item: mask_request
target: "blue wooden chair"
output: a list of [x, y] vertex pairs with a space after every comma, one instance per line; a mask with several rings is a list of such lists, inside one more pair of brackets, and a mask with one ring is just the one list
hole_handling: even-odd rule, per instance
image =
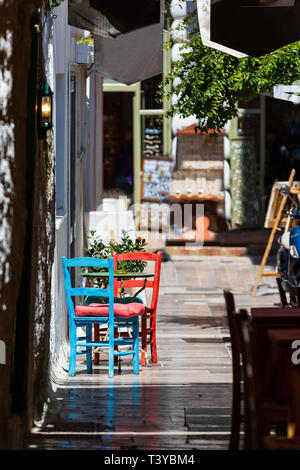
[[[113, 377], [114, 373], [114, 357], [118, 356], [133, 355], [133, 370], [134, 374], [139, 374], [139, 316], [145, 314], [145, 306], [140, 303], [118, 304], [114, 303], [114, 262], [113, 258], [106, 260], [97, 259], [90, 257], [85, 257], [69, 259], [63, 257], [62, 262], [67, 306], [69, 315], [70, 333], [70, 352], [69, 375], [74, 376], [75, 374], [76, 358], [77, 354], [86, 354], [87, 362], [87, 369], [88, 373], [92, 373], [92, 347], [105, 347], [109, 349], [109, 377]], [[72, 287], [69, 269], [74, 267], [89, 268], [107, 268], [109, 273], [109, 280], [108, 289], [88, 287]], [[74, 305], [72, 297], [78, 296], [106, 296], [109, 300], [107, 304], [92, 303], [88, 305]], [[108, 341], [92, 341], [92, 329], [93, 325], [107, 324], [109, 329], [109, 336]], [[121, 326], [132, 327], [132, 337], [120, 338], [115, 337], [114, 330]], [[77, 327], [86, 327], [86, 337], [77, 337]], [[132, 345], [132, 350], [128, 351], [119, 351], [114, 346], [123, 346]], [[85, 348], [79, 352], [78, 348]]]

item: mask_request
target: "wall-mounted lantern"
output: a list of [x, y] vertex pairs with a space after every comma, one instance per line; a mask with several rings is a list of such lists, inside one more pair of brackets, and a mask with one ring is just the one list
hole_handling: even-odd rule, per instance
[[52, 115], [53, 105], [52, 101], [53, 93], [47, 83], [42, 83], [39, 90], [38, 95], [37, 111], [38, 115], [38, 128], [39, 138], [42, 139], [46, 137], [46, 132], [53, 128]]

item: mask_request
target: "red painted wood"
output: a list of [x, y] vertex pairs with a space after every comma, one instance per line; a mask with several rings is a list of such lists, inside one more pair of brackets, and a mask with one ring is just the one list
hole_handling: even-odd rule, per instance
[[141, 252], [128, 252], [130, 253], [115, 254], [114, 258], [117, 257], [117, 262], [120, 261], [138, 260], [151, 261], [156, 261], [157, 257], [157, 253]]
[[116, 297], [116, 288], [122, 287], [126, 288], [133, 287], [141, 287], [145, 286], [146, 287], [153, 288], [154, 286], [154, 281], [148, 281], [147, 279], [146, 284], [144, 280], [145, 279], [137, 279], [135, 280], [132, 279], [128, 280], [122, 280], [124, 281], [115, 280], [115, 287], [114, 294]]
[[[94, 340], [95, 342], [99, 342], [100, 337], [99, 328], [99, 324], [94, 324], [93, 327], [94, 336]], [[94, 355], [94, 361], [93, 359], [94, 365], [99, 365], [100, 359], [100, 354], [99, 352], [95, 352]], [[85, 279], [85, 287], [90, 287], [89, 279], [87, 276]]]
[[[142, 349], [146, 351], [147, 349], [147, 345], [151, 345], [151, 358], [153, 363], [157, 363], [158, 360], [156, 338], [156, 325], [157, 307], [159, 291], [162, 256], [162, 252], [153, 253], [141, 252], [129, 252], [131, 253], [113, 254], [114, 260], [114, 268], [116, 271], [119, 261], [139, 260], [148, 261], [155, 261], [155, 268], [153, 281], [148, 281], [147, 279], [145, 286], [153, 289], [151, 303], [145, 314], [142, 318], [142, 329], [141, 333], [142, 345]], [[122, 281], [122, 287], [140, 287], [144, 286], [144, 280], [137, 279], [135, 280], [126, 280]], [[115, 288], [114, 295], [117, 296], [118, 289], [121, 285], [121, 281], [115, 281]], [[142, 365], [145, 365], [145, 355], [142, 353]], [[148, 330], [147, 325], [150, 320], [150, 327]]]
[[[141, 325], [142, 329], [141, 334], [142, 345], [141, 346], [143, 351], [147, 352], [147, 318], [146, 313], [142, 318]], [[145, 354], [142, 354], [141, 359], [141, 363], [142, 365], [146, 365], [146, 361]]]

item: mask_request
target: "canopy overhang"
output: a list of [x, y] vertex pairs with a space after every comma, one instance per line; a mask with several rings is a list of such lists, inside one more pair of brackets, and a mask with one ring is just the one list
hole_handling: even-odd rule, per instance
[[69, 24], [82, 29], [89, 31], [93, 34], [95, 50], [93, 70], [102, 76], [129, 85], [162, 73], [163, 67], [163, 40], [164, 0], [148, 0], [144, 2], [137, 0], [126, 2], [122, 0], [69, 0]]
[[69, 24], [76, 27], [89, 31], [100, 36], [114, 38], [122, 34], [160, 22], [160, 8], [161, 4], [160, 0], [147, 0], [147, 2], [142, 2], [139, 0], [130, 0], [128, 3], [123, 0], [69, 0], [68, 4]]
[[162, 73], [163, 61], [163, 31], [160, 22], [122, 35], [113, 40], [96, 36], [95, 41], [94, 71], [105, 78], [109, 78], [125, 84], [129, 85]]
[[207, 45], [239, 57], [244, 55], [261, 56], [300, 39], [300, 0], [197, 0], [199, 23], [202, 40]]

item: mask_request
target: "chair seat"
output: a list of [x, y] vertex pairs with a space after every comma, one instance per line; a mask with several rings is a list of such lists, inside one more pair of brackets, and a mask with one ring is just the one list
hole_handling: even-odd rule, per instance
[[[87, 296], [84, 302], [84, 305], [90, 305], [91, 303], [104, 304], [108, 304], [110, 299], [106, 296], [97, 297], [95, 296]], [[120, 303], [124, 304], [133, 303], [143, 303], [142, 299], [139, 297], [135, 297], [130, 296], [126, 297], [114, 297], [114, 303]]]
[[[130, 303], [124, 304], [118, 303], [114, 305], [114, 314], [115, 318], [129, 318], [137, 316], [145, 315], [145, 305], [140, 303]], [[92, 303], [88, 305], [79, 305], [75, 307], [75, 313], [76, 317], [98, 316], [97, 317], [103, 316], [107, 317], [109, 314], [109, 304], [104, 304]]]

